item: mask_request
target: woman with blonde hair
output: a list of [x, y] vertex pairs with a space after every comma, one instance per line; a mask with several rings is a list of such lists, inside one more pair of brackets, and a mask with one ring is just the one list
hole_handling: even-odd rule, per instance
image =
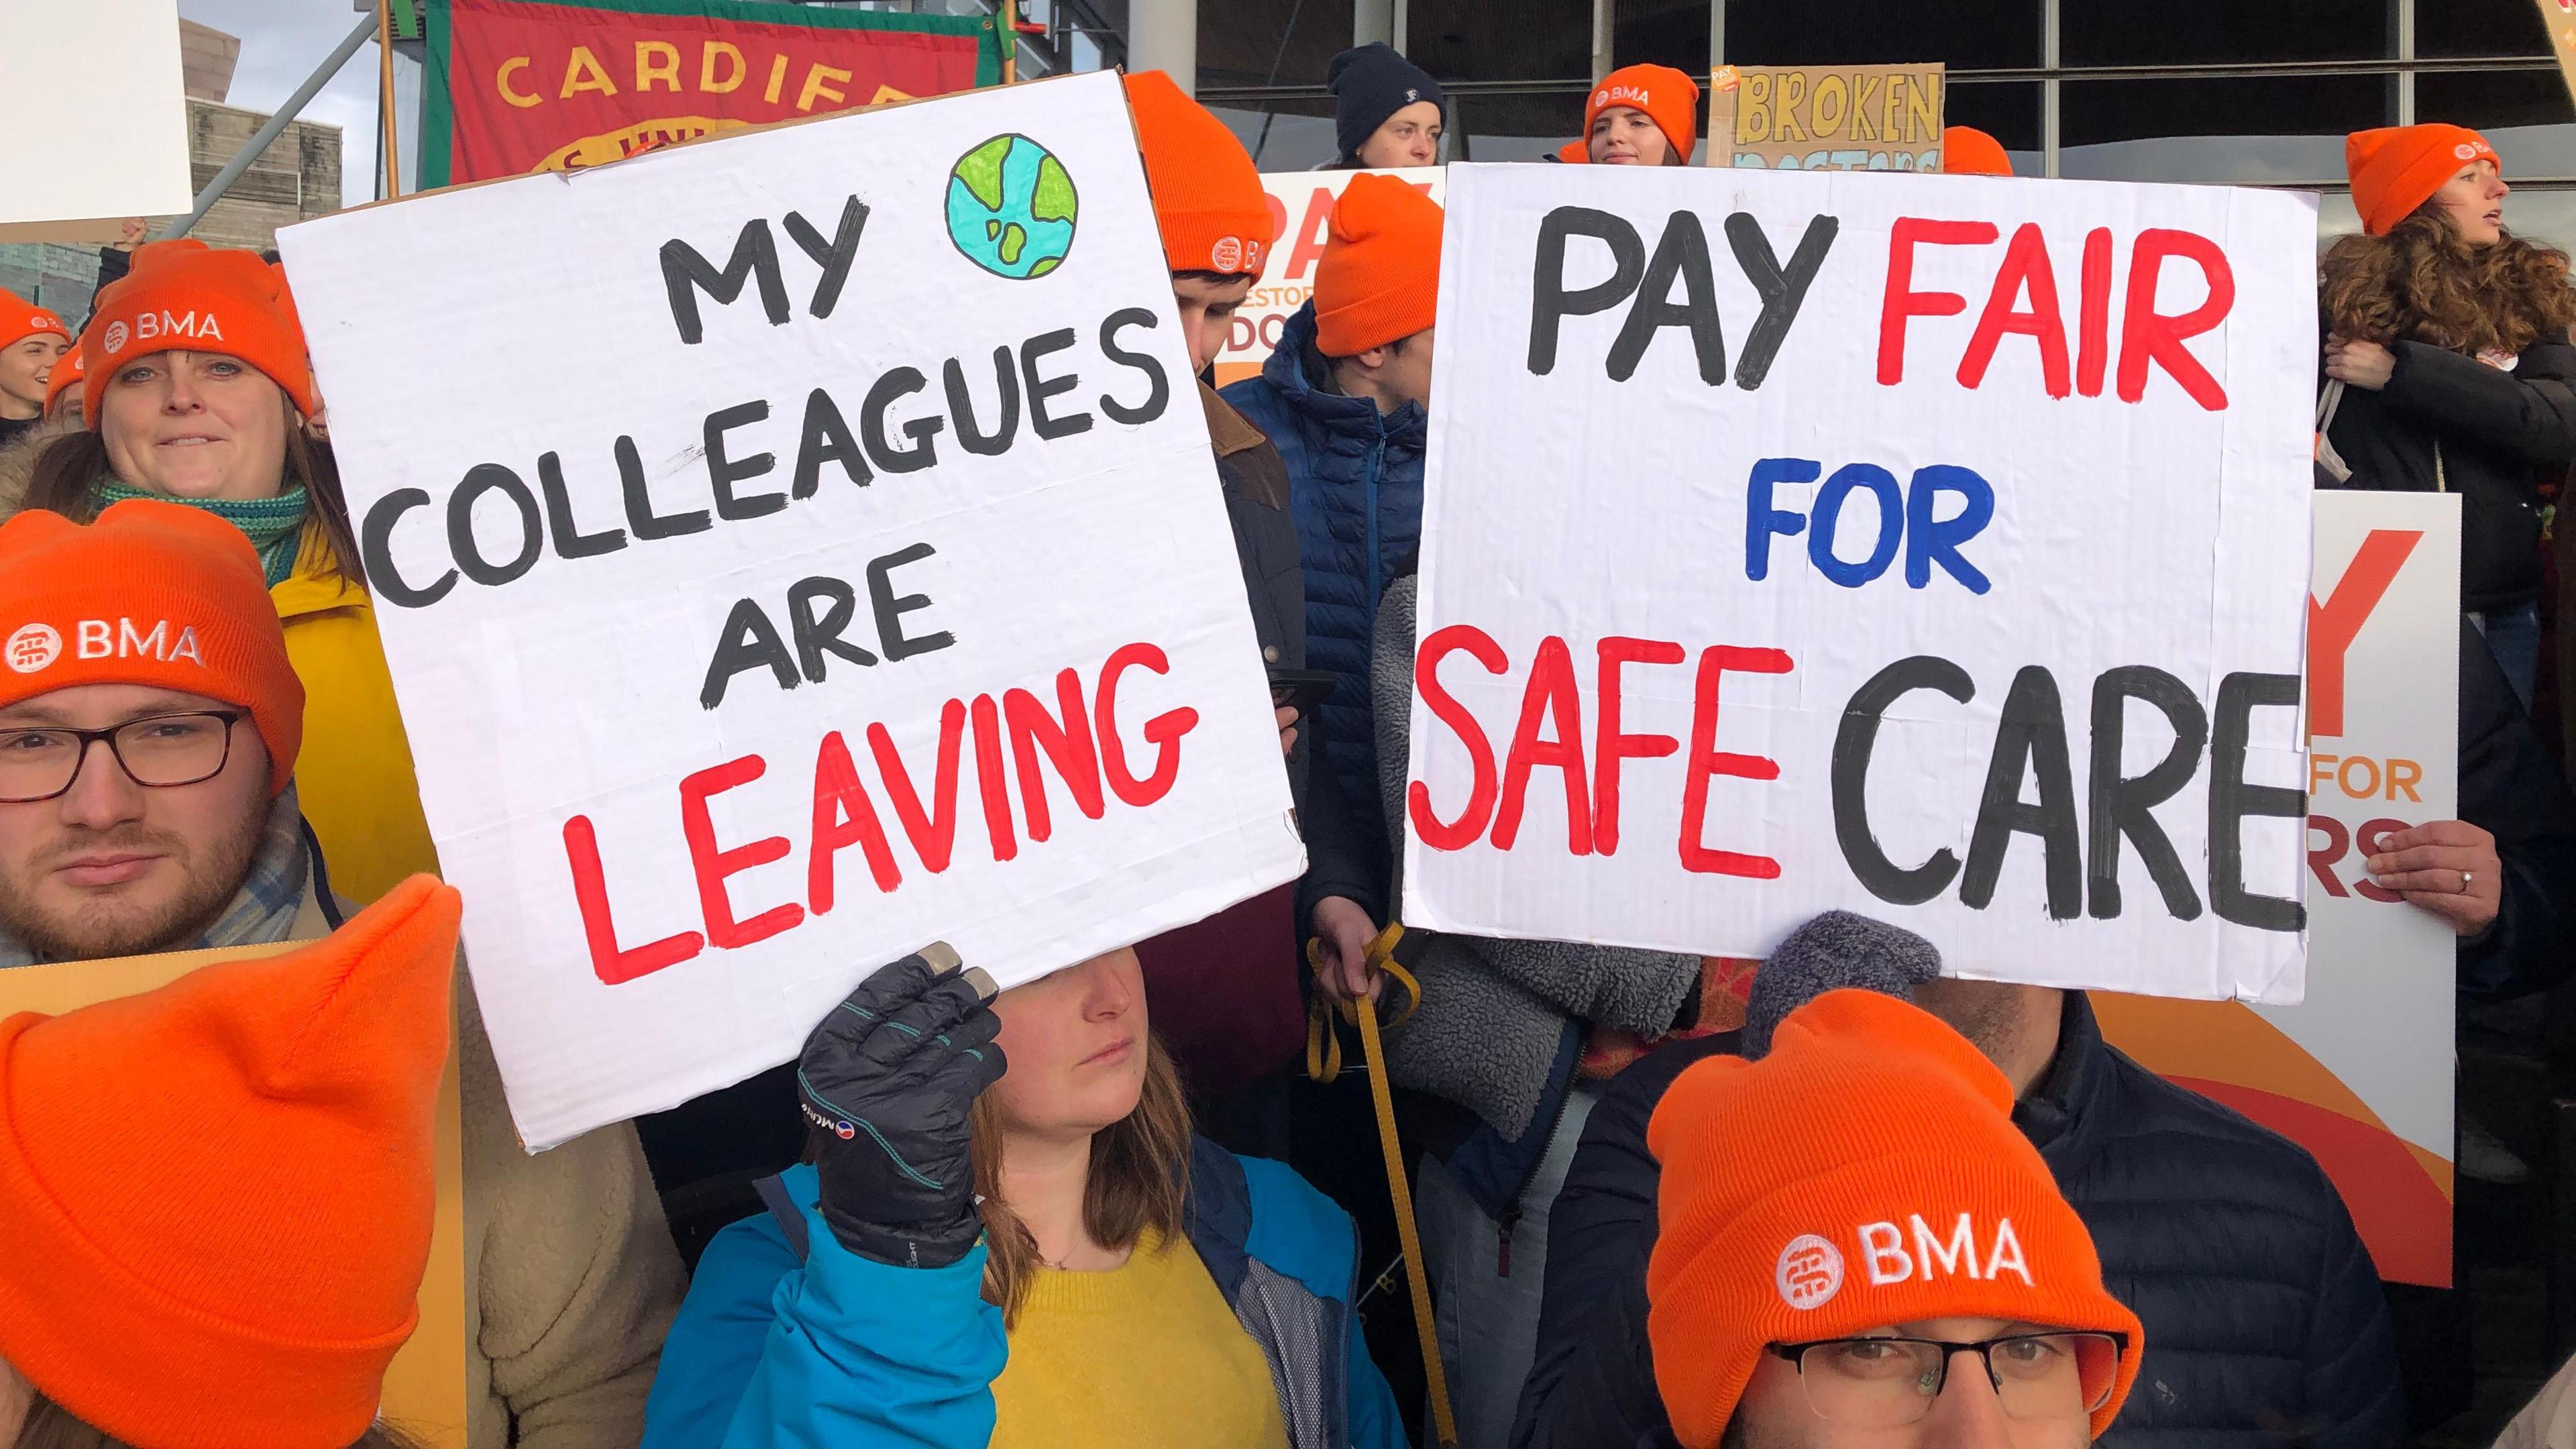
[[2576, 461], [2576, 302], [2566, 253], [2515, 236], [2503, 227], [2503, 199], [2510, 193], [2492, 148], [2480, 134], [2459, 126], [2427, 124], [2358, 132], [2347, 138], [2347, 165], [2364, 234], [2338, 239], [2321, 261], [2325, 391], [2320, 397], [2320, 466], [2347, 487], [2459, 493], [2462, 511], [2462, 601], [2525, 707], [2531, 703], [2540, 642], [2535, 601], [2542, 585], [2537, 469]]
[[761, 1185], [772, 1213], [733, 1224], [711, 1242], [668, 1343], [648, 1411], [645, 1446], [731, 1446], [1227, 1446], [1232, 1449], [1400, 1449], [1406, 1442], [1390, 1392], [1368, 1355], [1352, 1310], [1357, 1245], [1351, 1219], [1282, 1164], [1234, 1156], [1193, 1133], [1178, 1077], [1150, 1031], [1135, 952], [1123, 948], [1001, 994], [941, 944], [875, 972], [816, 1028], [797, 1073], [813, 1144], [808, 1163]]
[[81, 427], [46, 442], [35, 455], [19, 503], [86, 521], [122, 498], [155, 498], [212, 513], [242, 530], [259, 554], [293, 663], [307, 690], [305, 745], [297, 785], [337, 891], [363, 903], [410, 875], [438, 869], [332, 450], [320, 424], [320, 403], [301, 326], [281, 269], [252, 253], [183, 239], [149, 244], [136, 253], [130, 273], [104, 290], [81, 338]]

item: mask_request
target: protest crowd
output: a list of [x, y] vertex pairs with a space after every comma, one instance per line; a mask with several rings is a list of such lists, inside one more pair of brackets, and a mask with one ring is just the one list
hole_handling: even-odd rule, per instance
[[[788, 1064], [670, 1110], [525, 1152], [480, 997], [519, 967], [459, 947], [479, 901], [444, 883], [386, 642], [380, 536], [342, 487], [325, 372], [278, 260], [175, 238], [125, 253], [81, 322], [0, 292], [0, 980], [14, 972], [191, 950], [218, 953], [164, 984], [69, 1009], [0, 1012], [0, 1446], [329, 1449], [430, 1443], [383, 1405], [389, 1370], [423, 1318], [445, 1150], [462, 1163], [466, 1426], [472, 1449], [1183, 1445], [1318, 1449], [1965, 1445], [2367, 1449], [2410, 1439], [2400, 1321], [2343, 1194], [2306, 1148], [2113, 1047], [2086, 990], [1978, 979], [1954, 946], [1851, 910], [1816, 914], [1761, 961], [1401, 926], [1417, 658], [1427, 649], [1424, 511], [1447, 218], [1400, 170], [1442, 160], [1441, 82], [1377, 44], [1332, 63], [1340, 189], [1312, 286], [1257, 373], [1217, 388], [1212, 367], [1279, 231], [1251, 154], [1163, 72], [1123, 77], [1170, 294], [1197, 391], [1307, 866], [1296, 884], [1008, 987], [944, 940], [892, 961], [815, 961], [847, 991]], [[2351, 135], [2348, 174], [2364, 227], [2317, 261], [2316, 487], [2459, 494], [2458, 816], [2383, 833], [2367, 846], [2366, 879], [2453, 934], [2461, 1000], [2523, 1000], [2566, 982], [2576, 954], [2576, 797], [2538, 727], [2556, 621], [2542, 480], [2576, 462], [2576, 299], [2566, 254], [2514, 234], [2508, 177], [2478, 132], [2432, 121]], [[1611, 72], [1553, 166], [1681, 167], [1699, 142], [1700, 81], [1650, 63]], [[2554, 1381], [2499, 1443], [2576, 1445], [2576, 1394]], [[1940, 140], [1947, 173], [2011, 176], [1993, 138], [1954, 126]], [[1324, 1058], [1379, 1050], [1336, 1085]]]

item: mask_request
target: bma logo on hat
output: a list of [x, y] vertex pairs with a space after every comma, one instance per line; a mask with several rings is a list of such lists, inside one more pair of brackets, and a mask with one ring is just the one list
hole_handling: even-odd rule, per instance
[[820, 1113], [809, 1103], [800, 1104], [804, 1115], [810, 1122], [844, 1140], [854, 1139], [857, 1128], [849, 1121], [826, 1117]]
[[17, 628], [0, 646], [0, 658], [4, 658], [9, 669], [18, 674], [34, 673], [45, 669], [59, 657], [62, 651], [62, 637], [56, 629], [43, 623], [30, 623]]
[[2472, 143], [2463, 143], [2456, 145], [2454, 153], [2456, 158], [2463, 160], [2473, 159], [2480, 154], [2484, 148]]
[[1228, 234], [1219, 238], [1212, 244], [1210, 255], [1212, 271], [1229, 274], [1258, 272], [1262, 264], [1263, 241]]
[[1842, 1286], [1845, 1270], [1843, 1257], [1831, 1242], [1820, 1236], [1805, 1233], [1784, 1246], [1775, 1268], [1775, 1283], [1782, 1300], [1791, 1307], [1802, 1311], [1815, 1309], [1830, 1301]]
[[102, 338], [104, 349], [110, 356], [123, 351], [129, 339], [129, 328], [123, 320], [110, 322]]

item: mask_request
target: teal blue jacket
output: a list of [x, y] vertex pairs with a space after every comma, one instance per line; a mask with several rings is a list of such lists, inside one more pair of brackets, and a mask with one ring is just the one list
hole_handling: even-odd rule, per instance
[[[843, 1249], [818, 1214], [815, 1170], [798, 1166], [779, 1182], [796, 1217], [763, 1215], [731, 1224], [710, 1242], [667, 1343], [648, 1406], [643, 1449], [983, 1449], [995, 1425], [991, 1384], [1007, 1362], [1007, 1341], [1000, 1310], [981, 1299], [982, 1246], [951, 1267], [919, 1270], [880, 1263]], [[1201, 1138], [1193, 1147], [1184, 1229], [1217, 1285], [1271, 1360], [1293, 1449], [1406, 1449], [1394, 1397], [1368, 1354], [1351, 1307], [1357, 1275], [1356, 1235], [1349, 1217], [1282, 1163], [1236, 1157]]]

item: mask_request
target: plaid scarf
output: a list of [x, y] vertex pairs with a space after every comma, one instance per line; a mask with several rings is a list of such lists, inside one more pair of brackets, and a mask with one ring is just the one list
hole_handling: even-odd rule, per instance
[[[296, 789], [291, 784], [272, 801], [260, 841], [239, 890], [215, 921], [194, 939], [166, 944], [158, 950], [180, 951], [278, 942], [287, 938], [311, 884], [310, 862], [303, 837], [302, 820]], [[6, 930], [0, 928], [0, 969], [36, 964], [38, 957], [28, 946]]]

